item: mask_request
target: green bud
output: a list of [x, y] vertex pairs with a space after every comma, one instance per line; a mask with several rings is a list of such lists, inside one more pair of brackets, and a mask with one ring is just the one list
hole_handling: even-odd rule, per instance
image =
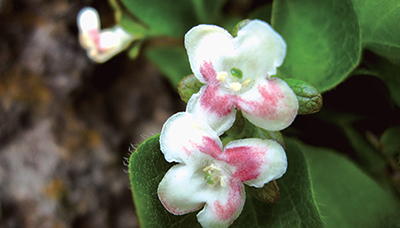
[[204, 84], [202, 84], [194, 75], [190, 75], [188, 76], [187, 76], [180, 81], [177, 86], [178, 92], [182, 100], [187, 103], [190, 98], [193, 94], [197, 93]]
[[250, 191], [249, 191], [252, 196], [258, 200], [267, 203], [276, 203], [279, 199], [279, 197], [280, 195], [278, 186], [275, 180], [272, 180], [266, 184], [261, 188], [250, 187]]
[[241, 21], [233, 28], [232, 33], [233, 37], [236, 37], [239, 30], [241, 29], [252, 21], [253, 20], [247, 19]]
[[322, 96], [316, 88], [307, 82], [296, 79], [284, 79], [294, 92], [298, 100], [299, 104], [299, 108], [298, 113], [299, 115], [303, 115], [312, 114], [318, 112], [322, 107], [323, 100]]

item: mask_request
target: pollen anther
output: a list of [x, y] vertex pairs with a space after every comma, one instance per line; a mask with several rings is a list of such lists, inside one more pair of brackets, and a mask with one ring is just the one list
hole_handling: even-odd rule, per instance
[[242, 86], [242, 84], [238, 82], [234, 82], [230, 84], [230, 88], [234, 91], [236, 92], [241, 90]]
[[223, 82], [225, 82], [228, 75], [226, 72], [218, 72], [217, 75], [217, 77], [216, 77], [218, 81]]

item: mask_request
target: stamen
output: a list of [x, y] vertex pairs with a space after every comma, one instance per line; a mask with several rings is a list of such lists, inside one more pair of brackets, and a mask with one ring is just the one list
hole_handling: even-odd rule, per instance
[[241, 90], [242, 86], [243, 85], [238, 82], [234, 82], [230, 84], [230, 88], [236, 92]]
[[226, 184], [225, 180], [223, 176], [221, 176], [221, 169], [213, 164], [209, 165], [204, 168], [203, 167], [204, 174], [204, 178], [206, 181], [210, 186], [211, 187], [213, 187], [219, 182], [223, 188]]
[[228, 75], [226, 72], [218, 72], [217, 75], [217, 77], [216, 77], [218, 81], [223, 82], [225, 82]]
[[245, 80], [242, 84], [243, 87], [245, 87], [250, 84], [252, 80], [248, 78], [248, 79]]

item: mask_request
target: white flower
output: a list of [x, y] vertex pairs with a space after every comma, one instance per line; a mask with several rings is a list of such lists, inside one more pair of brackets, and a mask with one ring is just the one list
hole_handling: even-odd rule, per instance
[[112, 57], [120, 52], [127, 47], [129, 43], [133, 41], [135, 37], [134, 35], [124, 30], [121, 26], [117, 25], [110, 29], [100, 30], [100, 20], [99, 16], [97, 12], [94, 8], [88, 7], [84, 7], [79, 13], [77, 17], [77, 22], [79, 30], [79, 39], [81, 46], [87, 50], [87, 54], [89, 58], [96, 62], [102, 63], [108, 60]]
[[178, 162], [165, 175], [158, 187], [158, 196], [165, 208], [170, 212], [176, 215], [180, 215], [195, 211], [203, 207], [196, 217], [203, 227], [227, 227], [241, 214], [245, 201], [245, 189], [243, 183], [251, 186], [260, 187], [272, 180], [279, 178], [286, 172], [287, 164], [285, 152], [281, 145], [272, 140], [250, 139], [237, 140], [229, 143], [224, 148], [216, 132], [211, 129], [207, 124], [186, 112], [180, 112], [169, 118], [163, 127], [160, 138], [161, 150], [168, 162]]
[[185, 35], [185, 44], [193, 73], [198, 80], [205, 84], [198, 93], [193, 95], [188, 102], [187, 111], [205, 120], [219, 135], [231, 127], [235, 119], [236, 108], [242, 110], [244, 116], [252, 123], [267, 130], [275, 131], [284, 129], [291, 124], [297, 114], [298, 104], [296, 96], [287, 83], [278, 78], [271, 78], [270, 76], [276, 74], [276, 68], [282, 64], [286, 53], [286, 45], [282, 37], [271, 28], [267, 23], [258, 20], [254, 20], [237, 32], [237, 37], [233, 37], [225, 30], [219, 27], [211, 25], [200, 25], [193, 28]]

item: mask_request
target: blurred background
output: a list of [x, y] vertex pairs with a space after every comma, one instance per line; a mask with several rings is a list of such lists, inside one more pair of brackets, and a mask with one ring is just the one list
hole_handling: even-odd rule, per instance
[[76, 24], [76, 17], [80, 9], [87, 5], [97, 9], [101, 17], [102, 27], [112, 27], [115, 22], [113, 13], [106, 0], [93, 1], [89, 0], [0, 0], [0, 228], [25, 227], [55, 227], [59, 228], [70, 227], [104, 227], [127, 228], [138, 227], [130, 190], [126, 164], [124, 159], [129, 157], [131, 144], [135, 147], [146, 138], [160, 131], [162, 125], [168, 117], [179, 110], [184, 110], [185, 105], [156, 69], [140, 57], [134, 61], [127, 59], [125, 52], [101, 65], [94, 63], [86, 57], [86, 51], [81, 48], [78, 42], [78, 30]]

